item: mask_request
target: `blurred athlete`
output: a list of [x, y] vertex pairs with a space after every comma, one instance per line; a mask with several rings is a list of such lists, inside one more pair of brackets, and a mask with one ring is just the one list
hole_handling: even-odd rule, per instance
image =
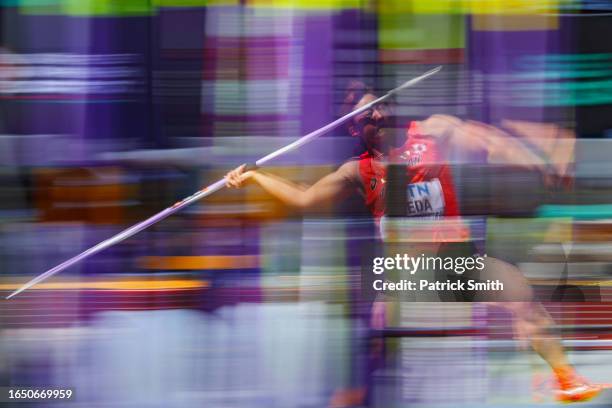
[[[405, 180], [409, 198], [405, 206], [405, 217], [419, 219], [436, 220], [433, 227], [412, 229], [418, 243], [426, 241], [438, 246], [439, 253], [459, 247], [469, 240], [469, 229], [455, 219], [460, 215], [450, 170], [442, 156], [441, 147], [458, 146], [463, 150], [483, 151], [497, 162], [507, 162], [544, 171], [547, 164], [542, 159], [511, 139], [499, 137], [501, 130], [476, 122], [465, 122], [455, 117], [444, 115], [434, 115], [423, 121], [413, 121], [399, 138], [394, 130], [390, 105], [380, 104], [352, 118], [347, 128], [348, 133], [359, 138], [365, 150], [358, 158], [349, 161], [311, 186], [306, 188], [279, 177], [260, 171], [245, 171], [245, 166], [241, 166], [227, 174], [227, 187], [239, 188], [249, 179], [287, 205], [300, 209], [317, 208], [347, 197], [357, 190], [379, 225], [382, 239], [387, 239], [391, 233], [385, 226], [388, 222], [386, 193], [388, 164], [400, 164], [406, 169]], [[600, 393], [601, 388], [582, 379], [568, 361], [559, 340], [546, 331], [553, 321], [543, 307], [533, 300], [532, 289], [515, 266], [489, 256], [486, 260], [487, 279], [500, 279], [509, 290], [496, 294], [495, 304], [513, 312], [515, 335], [523, 342], [527, 342], [551, 367], [558, 384], [557, 399], [564, 402], [576, 402], [589, 400]], [[356, 109], [378, 98], [371, 89], [356, 81], [349, 88], [344, 103], [345, 109]], [[332, 406], [360, 405], [365, 394], [361, 389], [334, 397]], [[384, 303], [374, 302], [372, 324], [376, 329], [384, 326]], [[475, 300], [468, 292], [462, 300]], [[465, 254], [472, 255], [473, 251], [468, 247]], [[490, 301], [494, 298], [485, 298], [478, 301]]]

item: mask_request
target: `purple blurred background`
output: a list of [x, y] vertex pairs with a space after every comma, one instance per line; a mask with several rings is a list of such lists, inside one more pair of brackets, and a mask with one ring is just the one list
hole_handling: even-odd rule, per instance
[[[237, 165], [255, 160], [336, 118], [349, 80], [363, 79], [382, 93], [438, 65], [445, 69], [397, 97], [399, 124], [441, 113], [501, 126], [509, 120], [536, 125], [529, 144], [561, 172], [566, 185], [548, 189], [522, 168], [451, 151], [451, 163], [464, 214], [470, 217], [488, 252], [517, 264], [529, 279], [548, 287], [561, 281], [600, 288], [582, 304], [545, 298], [575, 362], [585, 373], [599, 381], [609, 380], [612, 360], [612, 295], [610, 291], [612, 223], [612, 55], [610, 6], [602, 2], [519, 1], [511, 7], [488, 2], [368, 1], [307, 1], [89, 0], [4, 0], [0, 7], [0, 294], [7, 295], [25, 281], [216, 180]], [[370, 305], [357, 296], [360, 247], [374, 241], [374, 225], [357, 196], [329, 211], [301, 215], [287, 209], [255, 187], [215, 195], [10, 300], [0, 300], [0, 386], [75, 388], [76, 405], [142, 407], [325, 407], [336, 390], [371, 385], [371, 406], [527, 406], [533, 403], [531, 382], [547, 370], [531, 354], [518, 351], [512, 339], [509, 315], [480, 304], [433, 304], [413, 312], [426, 318], [402, 321], [403, 327], [471, 326], [481, 330], [481, 335], [433, 339], [406, 338], [401, 341], [402, 360], [386, 370], [369, 370], [366, 343]], [[356, 141], [339, 130], [271, 163], [270, 170], [298, 182], [311, 183], [361, 151]], [[593, 405], [610, 403], [608, 394]], [[575, 257], [563, 250], [569, 242]]]

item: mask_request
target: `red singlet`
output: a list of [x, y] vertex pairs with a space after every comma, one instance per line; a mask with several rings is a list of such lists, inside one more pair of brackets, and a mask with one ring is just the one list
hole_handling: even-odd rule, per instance
[[[469, 234], [464, 225], [455, 221], [450, 229], [448, 223], [444, 225], [443, 221], [449, 217], [457, 218], [459, 211], [451, 172], [448, 166], [440, 156], [435, 139], [420, 132], [418, 123], [413, 121], [407, 130], [407, 137], [404, 145], [391, 151], [386, 159], [390, 163], [406, 165], [407, 176], [405, 217], [408, 219], [439, 220], [432, 229], [430, 224], [427, 235], [438, 241], [450, 241], [465, 240]], [[385, 202], [386, 164], [379, 159], [374, 157], [369, 151], [360, 156], [359, 165], [359, 171], [365, 194], [366, 205], [378, 221], [385, 215]]]

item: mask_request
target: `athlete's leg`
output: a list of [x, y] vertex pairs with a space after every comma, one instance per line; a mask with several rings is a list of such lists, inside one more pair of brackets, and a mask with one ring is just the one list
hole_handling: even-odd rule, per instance
[[[601, 391], [600, 387], [591, 385], [578, 376], [573, 368], [569, 363], [565, 352], [559, 338], [548, 330], [554, 322], [544, 307], [533, 299], [533, 290], [517, 267], [493, 257], [488, 257], [480, 277], [481, 280], [500, 280], [504, 285], [504, 291], [495, 295], [498, 301], [486, 303], [502, 307], [512, 312], [514, 319], [514, 331], [520, 341], [524, 343], [528, 342], [531, 346], [551, 367], [556, 377], [560, 390], [557, 396], [562, 401], [569, 402], [586, 401], [596, 396]], [[484, 300], [493, 299], [493, 293], [483, 293]]]
[[[487, 257], [484, 268], [480, 275], [481, 280], [500, 280], [504, 285], [504, 290], [497, 292], [494, 297], [492, 293], [483, 293], [483, 300], [492, 305], [499, 306], [513, 313], [514, 320], [513, 324], [515, 335], [522, 345], [530, 343], [531, 347], [553, 368], [568, 364], [559, 339], [547, 330], [554, 322], [542, 305], [533, 301], [533, 290], [517, 267], [494, 257]], [[490, 299], [496, 299], [496, 302], [487, 302]]]

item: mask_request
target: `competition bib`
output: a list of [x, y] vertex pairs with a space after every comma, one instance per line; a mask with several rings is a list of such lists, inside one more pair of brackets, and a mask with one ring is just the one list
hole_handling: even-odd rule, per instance
[[433, 179], [435, 180], [408, 184], [406, 191], [406, 216], [411, 217], [434, 216], [440, 216], [444, 214], [445, 202], [442, 187], [439, 179]]

